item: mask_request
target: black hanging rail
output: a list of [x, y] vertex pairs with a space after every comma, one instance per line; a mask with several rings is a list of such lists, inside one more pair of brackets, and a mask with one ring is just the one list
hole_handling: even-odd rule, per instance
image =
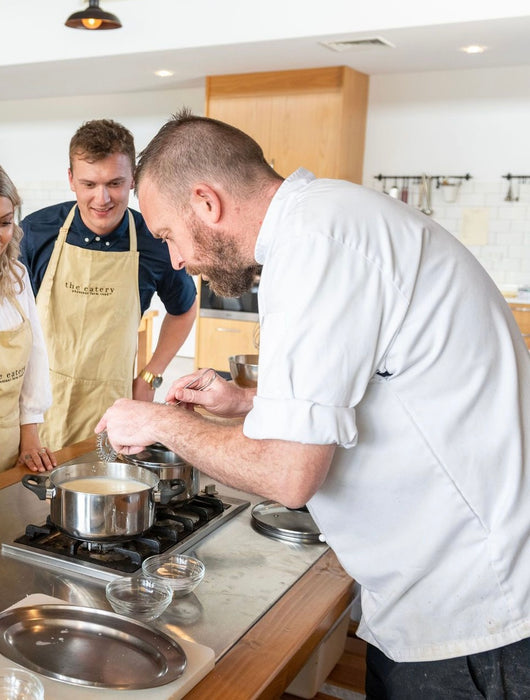
[[506, 179], [509, 181], [513, 179], [514, 180], [522, 180], [526, 185], [526, 179], [530, 180], [530, 175], [517, 175], [509, 173], [505, 174], [507, 175], [502, 175], [502, 178]]
[[448, 180], [469, 180], [473, 177], [468, 172], [464, 175], [432, 175], [426, 173], [419, 175], [388, 175], [378, 174], [373, 178], [384, 183], [388, 180], [396, 181], [398, 180], [417, 183], [421, 182], [423, 177], [428, 178], [432, 181], [436, 181], [436, 188], [439, 188], [442, 182]]

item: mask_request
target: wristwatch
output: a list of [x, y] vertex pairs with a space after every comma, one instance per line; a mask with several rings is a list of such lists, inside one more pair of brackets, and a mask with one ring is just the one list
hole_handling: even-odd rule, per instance
[[155, 374], [145, 369], [140, 372], [138, 376], [148, 383], [152, 390], [154, 390], [160, 387], [164, 377], [160, 374]]

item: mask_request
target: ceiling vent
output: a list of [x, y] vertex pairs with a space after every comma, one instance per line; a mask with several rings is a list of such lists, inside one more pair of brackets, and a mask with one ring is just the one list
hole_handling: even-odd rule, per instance
[[368, 38], [354, 39], [348, 40], [348, 39], [325, 42], [319, 42], [324, 46], [334, 51], [339, 52], [354, 50], [359, 50], [380, 47], [396, 48], [393, 44], [387, 40], [380, 37], [366, 37]]

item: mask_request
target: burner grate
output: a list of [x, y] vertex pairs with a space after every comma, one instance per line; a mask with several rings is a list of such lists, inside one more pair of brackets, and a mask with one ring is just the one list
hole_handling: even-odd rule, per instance
[[122, 574], [133, 574], [141, 568], [142, 563], [147, 557], [167, 551], [183, 551], [237, 513], [247, 507], [250, 503], [236, 499], [224, 499], [211, 495], [202, 495], [183, 502], [157, 506], [155, 513], [155, 523], [147, 532], [124, 541], [86, 541], [77, 539], [58, 529], [48, 516], [45, 525], [28, 524], [23, 535], [14, 540], [14, 546], [19, 545], [25, 550], [38, 550], [53, 558], [75, 562], [81, 562], [92, 569], [110, 571]]

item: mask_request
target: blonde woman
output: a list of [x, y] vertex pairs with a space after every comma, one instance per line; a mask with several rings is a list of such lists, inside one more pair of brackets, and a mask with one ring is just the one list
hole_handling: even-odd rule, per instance
[[51, 470], [57, 463], [52, 453], [41, 445], [38, 432], [38, 424], [43, 422], [44, 411], [51, 405], [51, 391], [49, 381], [48, 361], [42, 333], [36, 311], [35, 302], [26, 268], [18, 261], [19, 247], [22, 231], [15, 221], [15, 212], [21, 201], [16, 189], [6, 173], [0, 165], [0, 446], [0, 472], [21, 463], [33, 472]]

